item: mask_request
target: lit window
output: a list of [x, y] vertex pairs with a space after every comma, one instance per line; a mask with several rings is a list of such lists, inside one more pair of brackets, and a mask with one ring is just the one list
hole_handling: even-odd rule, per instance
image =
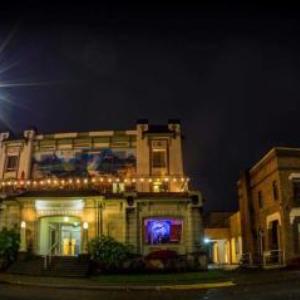
[[125, 187], [124, 183], [113, 183], [113, 193], [121, 193], [125, 191]]
[[155, 192], [168, 192], [169, 188], [168, 183], [159, 181], [155, 181], [154, 183], [153, 181], [152, 187], [152, 191]]
[[6, 171], [15, 171], [17, 169], [18, 161], [18, 156], [14, 155], [15, 156], [8, 156], [6, 162]]

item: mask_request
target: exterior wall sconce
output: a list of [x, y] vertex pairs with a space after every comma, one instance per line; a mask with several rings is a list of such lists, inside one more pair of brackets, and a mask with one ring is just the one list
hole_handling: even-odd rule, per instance
[[84, 222], [83, 225], [83, 229], [87, 230], [89, 225], [88, 226], [88, 222]]
[[21, 224], [20, 225], [22, 229], [25, 229], [26, 227], [26, 222], [25, 221], [21, 221]]

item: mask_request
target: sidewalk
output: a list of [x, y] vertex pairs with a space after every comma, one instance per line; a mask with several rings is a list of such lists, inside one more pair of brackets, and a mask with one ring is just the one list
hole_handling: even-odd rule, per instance
[[[125, 282], [117, 284], [112, 283], [112, 284], [103, 283], [95, 278], [88, 279], [70, 278], [37, 277], [29, 276], [15, 275], [5, 274], [1, 273], [0, 276], [0, 283], [5, 284], [19, 285], [23, 286], [40, 287], [62, 289], [72, 289], [95, 290], [122, 290], [126, 291], [133, 290], [197, 290], [215, 288], [219, 288], [230, 287], [236, 285], [230, 280], [222, 281], [218, 280], [214, 282], [185, 283], [181, 284], [153, 284], [150, 279], [150, 284], [146, 283], [142, 284], [139, 283], [135, 284], [131, 282], [129, 283]], [[151, 276], [149, 274], [149, 279]]]

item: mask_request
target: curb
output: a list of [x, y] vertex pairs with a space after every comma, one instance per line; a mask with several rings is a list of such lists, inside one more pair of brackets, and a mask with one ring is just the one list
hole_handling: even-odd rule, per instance
[[185, 290], [197, 290], [230, 287], [237, 285], [231, 281], [220, 282], [214, 283], [207, 283], [179, 285], [173, 285], [151, 286], [147, 286], [121, 285], [123, 286], [117, 285], [94, 285], [89, 286], [85, 285], [69, 285], [49, 284], [37, 283], [37, 284], [19, 281], [5, 280], [1, 279], [0, 282], [1, 284], [5, 284], [23, 286], [43, 288], [67, 289], [84, 290], [99, 290], [99, 291], [103, 290], [110, 291], [108, 290], [131, 291], [133, 290], [148, 291]]

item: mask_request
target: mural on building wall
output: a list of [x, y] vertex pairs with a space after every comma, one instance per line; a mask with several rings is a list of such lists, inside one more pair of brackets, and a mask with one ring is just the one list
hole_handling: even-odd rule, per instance
[[144, 223], [145, 229], [145, 242], [150, 245], [170, 243], [179, 243], [181, 239], [182, 229], [182, 220], [176, 219], [170, 218], [172, 219], [148, 218], [150, 219], [145, 219]]
[[64, 150], [48, 152], [44, 151], [38, 152], [35, 153], [33, 159], [33, 175], [35, 178], [54, 177], [77, 177], [109, 175], [120, 176], [132, 176], [135, 174], [136, 166], [136, 158], [135, 149], [125, 148], [127, 149], [115, 149], [107, 148], [92, 152], [84, 150], [79, 151], [71, 150]]

